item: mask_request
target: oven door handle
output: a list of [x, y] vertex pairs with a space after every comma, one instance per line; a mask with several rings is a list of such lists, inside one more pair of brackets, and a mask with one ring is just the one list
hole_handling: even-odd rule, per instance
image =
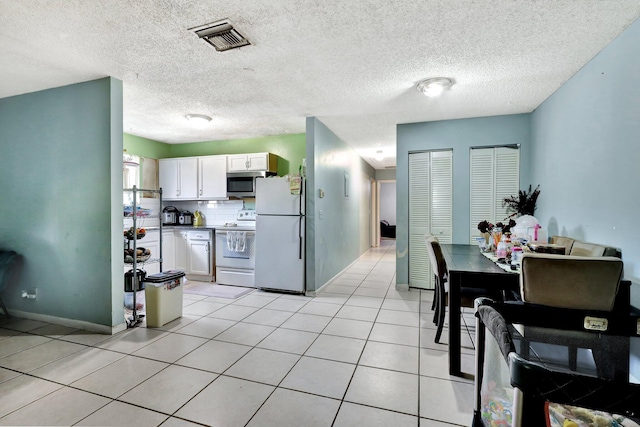
[[[246, 235], [249, 236], [255, 236], [255, 231], [239, 230], [237, 231], [241, 231], [246, 232]], [[216, 230], [215, 234], [226, 235], [230, 230], [222, 230], [218, 231]]]

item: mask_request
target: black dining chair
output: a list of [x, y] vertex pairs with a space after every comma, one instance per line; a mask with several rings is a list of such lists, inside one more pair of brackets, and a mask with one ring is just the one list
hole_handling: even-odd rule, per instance
[[434, 315], [433, 320], [437, 328], [436, 336], [434, 342], [439, 343], [443, 328], [447, 302], [447, 272], [446, 265], [437, 237], [426, 235], [425, 240], [434, 277], [435, 282], [434, 303]]
[[[446, 263], [438, 239], [433, 236], [425, 236], [431, 264], [435, 278], [435, 293], [434, 298], [435, 304], [434, 319], [437, 329], [434, 342], [439, 343], [443, 328], [445, 319], [448, 296], [448, 275]], [[460, 291], [461, 297], [461, 307], [473, 308], [475, 299], [479, 297], [488, 297], [496, 301], [503, 301], [503, 295], [501, 291], [482, 288], [470, 287], [462, 287]]]

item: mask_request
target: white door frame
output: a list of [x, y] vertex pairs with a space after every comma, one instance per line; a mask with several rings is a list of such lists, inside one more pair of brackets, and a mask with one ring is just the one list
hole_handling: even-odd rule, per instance
[[376, 189], [376, 196], [375, 219], [375, 225], [374, 223], [375, 231], [375, 240], [377, 244], [376, 246], [379, 246], [381, 240], [380, 219], [380, 198], [381, 184], [386, 183], [396, 183], [396, 179], [390, 179], [388, 180], [378, 180], [376, 184], [377, 184]]

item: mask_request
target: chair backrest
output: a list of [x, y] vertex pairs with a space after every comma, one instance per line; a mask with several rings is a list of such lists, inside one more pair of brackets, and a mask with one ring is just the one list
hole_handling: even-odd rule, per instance
[[520, 283], [522, 301], [553, 307], [588, 310], [609, 311], [613, 309], [614, 304], [622, 276], [623, 266], [621, 259], [614, 257], [586, 257], [571, 255], [560, 255], [527, 253], [522, 256]]
[[445, 279], [446, 275], [446, 265], [438, 239], [436, 237], [429, 235], [425, 235], [425, 239], [433, 272], [437, 276], [442, 279]]
[[605, 251], [605, 247], [601, 245], [593, 244], [579, 241], [575, 241], [570, 252], [570, 255], [575, 256], [594, 257], [598, 257], [603, 256]]
[[565, 247], [565, 254], [568, 255], [570, 254], [573, 246], [576, 240], [565, 236], [552, 236], [551, 241], [552, 244], [556, 244], [556, 245]]

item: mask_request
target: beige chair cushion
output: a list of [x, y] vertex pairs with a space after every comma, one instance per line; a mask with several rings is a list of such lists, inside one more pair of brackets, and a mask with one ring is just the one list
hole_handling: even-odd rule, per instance
[[565, 254], [568, 255], [570, 254], [572, 247], [575, 242], [575, 239], [563, 236], [552, 236], [551, 241], [551, 243], [556, 244], [556, 245], [565, 247]]
[[526, 302], [561, 308], [607, 311], [612, 311], [623, 271], [623, 264], [621, 259], [613, 257], [589, 257], [527, 253], [522, 256], [520, 284], [522, 300]]
[[573, 256], [594, 257], [598, 257], [603, 256], [605, 250], [605, 246], [599, 245], [577, 241], [575, 241], [569, 254]]

